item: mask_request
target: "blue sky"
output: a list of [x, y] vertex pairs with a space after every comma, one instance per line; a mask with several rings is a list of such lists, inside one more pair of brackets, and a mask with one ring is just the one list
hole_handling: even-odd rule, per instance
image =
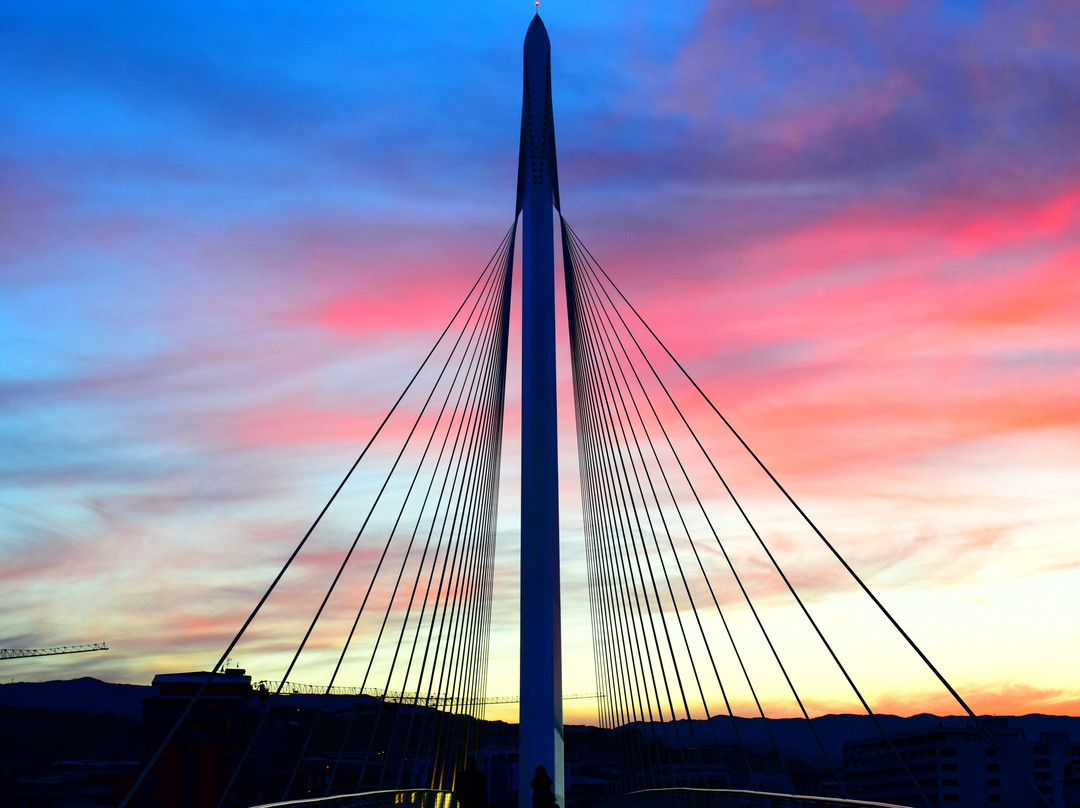
[[[110, 640], [109, 654], [8, 663], [12, 678], [87, 676], [146, 682], [155, 671], [211, 664], [243, 613], [417, 362], [512, 221], [520, 105], [520, 43], [535, 7], [525, 1], [447, 4], [35, 3], [4, 9], [0, 36], [0, 320], [0, 478], [0, 561], [5, 648]], [[576, 230], [763, 453], [823, 518], [988, 710], [1073, 710], [1075, 659], [1057, 646], [1074, 606], [1080, 347], [1076, 266], [1080, 257], [1080, 13], [1064, 2], [743, 2], [543, 3], [551, 38], [562, 208]], [[508, 530], [493, 693], [514, 691], [513, 525]], [[930, 697], [901, 681], [881, 684], [882, 699], [902, 703]], [[269, 680], [271, 663], [254, 652], [239, 661]], [[567, 543], [575, 533], [573, 490], [566, 492]], [[570, 567], [567, 598], [579, 598], [583, 576]], [[588, 631], [567, 628], [568, 641], [584, 648]], [[987, 641], [957, 648], [957, 633]]]

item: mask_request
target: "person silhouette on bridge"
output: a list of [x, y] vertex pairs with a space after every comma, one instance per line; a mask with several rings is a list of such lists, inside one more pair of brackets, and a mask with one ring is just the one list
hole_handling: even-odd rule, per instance
[[530, 784], [533, 790], [532, 801], [533, 808], [558, 808], [552, 788], [553, 782], [542, 764], [537, 766], [532, 780]]
[[457, 774], [453, 794], [461, 808], [487, 808], [487, 789], [486, 780], [482, 772], [477, 767], [475, 757], [468, 757], [465, 769]]

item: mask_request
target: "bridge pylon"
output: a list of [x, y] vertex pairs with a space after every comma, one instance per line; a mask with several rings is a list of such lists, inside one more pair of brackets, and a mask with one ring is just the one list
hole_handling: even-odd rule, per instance
[[553, 789], [557, 803], [564, 806], [559, 549], [559, 525], [555, 351], [553, 216], [559, 204], [551, 92], [550, 42], [541, 18], [536, 14], [527, 32], [524, 44], [523, 100], [516, 211], [522, 216], [522, 411], [520, 682], [520, 749], [519, 806], [531, 806], [531, 782], [537, 767], [543, 765], [553, 781]]

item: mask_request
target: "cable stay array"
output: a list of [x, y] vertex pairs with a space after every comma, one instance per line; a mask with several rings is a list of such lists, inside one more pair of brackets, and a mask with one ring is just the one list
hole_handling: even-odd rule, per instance
[[[982, 722], [738, 432], [614, 283], [560, 213], [585, 557], [598, 724], [611, 744], [604, 762], [611, 796], [648, 789], [727, 789], [859, 799], [863, 793], [813, 719], [827, 712], [863, 712], [879, 737], [909, 805], [930, 804], [921, 763], [897, 746], [873, 703], [882, 696], [872, 671], [899, 663], [864, 638], [853, 644], [836, 637], [828, 597], [842, 581], [906, 653], [981, 728]], [[225, 663], [239, 651], [279, 667], [255, 685], [246, 718], [227, 726], [232, 752], [202, 803], [220, 808], [392, 789], [451, 790], [467, 758], [484, 748], [485, 706], [517, 699], [489, 697], [487, 683], [515, 236], [515, 221], [418, 368], [214, 664], [195, 676], [198, 684], [160, 736], [158, 747], [120, 807], [153, 804], [164, 773], [176, 767], [214, 720], [222, 686], [236, 675]], [[825, 780], [791, 761], [792, 723], [829, 773]], [[794, 538], [801, 531], [815, 548], [813, 560]], [[984, 733], [1005, 762], [1013, 763], [993, 733]]]
[[[1046, 800], [978, 717], [711, 400], [616, 285], [560, 213], [596, 685], [608, 697], [598, 702], [598, 722], [612, 737], [611, 762], [622, 769], [615, 792], [672, 787], [749, 789], [858, 799], [862, 793], [858, 779], [847, 779], [811, 717], [822, 712], [864, 712], [892, 761], [891, 770], [909, 805], [930, 805], [923, 763], [897, 747], [872, 705], [873, 680], [859, 684], [856, 669], [884, 669], [896, 660], [872, 657], [874, 649], [834, 640], [813, 604], [824, 576], [854, 592], [880, 619], [882, 632], [895, 634], [897, 649], [918, 662], [927, 678], [945, 690], [1045, 806]], [[778, 720], [800, 718], [807, 746], [817, 749], [831, 776], [811, 783], [804, 771], [790, 769]], [[792, 571], [810, 559], [792, 537], [807, 533], [818, 552], [807, 575]], [[822, 682], [851, 695], [844, 708], [821, 696]], [[748, 737], [752, 716], [765, 734]], [[799, 578], [810, 581], [810, 595], [800, 592]], [[783, 559], [785, 552], [796, 556], [793, 565]]]
[[[213, 798], [218, 807], [397, 787], [447, 789], [481, 742], [479, 731], [485, 712], [495, 546], [515, 225], [511, 227], [430, 351], [217, 661], [209, 670], [123, 802], [123, 806], [153, 800], [154, 771], [170, 766], [170, 751], [204, 721], [216, 687], [229, 677], [223, 663], [239, 650], [279, 660], [280, 674], [256, 687], [251, 720], [235, 731], [235, 755]], [[320, 710], [302, 710], [282, 721], [283, 697], [298, 692], [294, 681], [319, 681]], [[370, 697], [341, 714], [341, 686]], [[295, 635], [291, 645], [281, 638], [288, 629]]]

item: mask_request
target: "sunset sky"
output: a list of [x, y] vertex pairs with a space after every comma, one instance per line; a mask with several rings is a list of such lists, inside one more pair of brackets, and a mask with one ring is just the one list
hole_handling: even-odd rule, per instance
[[[531, 2], [128, 3], [7, 3], [0, 20], [0, 648], [26, 648], [108, 641], [109, 653], [3, 662], [3, 681], [92, 677], [147, 684], [155, 673], [211, 666], [458, 305], [513, 220], [521, 103], [521, 40], [536, 8]], [[788, 488], [978, 711], [1079, 713], [1077, 620], [1080, 586], [1080, 10], [1069, 0], [873, 0], [580, 3], [546, 0], [540, 9], [552, 41], [553, 89], [563, 213], [611, 275]], [[575, 477], [564, 486], [564, 657], [591, 661], [567, 668], [565, 692], [594, 693]], [[489, 694], [516, 694], [516, 531], [511, 512], [501, 523]], [[864, 672], [883, 712], [958, 711], [871, 644]], [[849, 594], [818, 592], [819, 606], [859, 636], [864, 616]], [[239, 649], [235, 660], [257, 679], [279, 678], [270, 658]], [[509, 440], [504, 499], [516, 496], [516, 446]], [[566, 369], [560, 421], [573, 428]], [[567, 705], [569, 719], [589, 720], [591, 704]], [[518, 378], [510, 378], [507, 406], [518, 407]], [[565, 438], [565, 467], [574, 468], [572, 435]]]

